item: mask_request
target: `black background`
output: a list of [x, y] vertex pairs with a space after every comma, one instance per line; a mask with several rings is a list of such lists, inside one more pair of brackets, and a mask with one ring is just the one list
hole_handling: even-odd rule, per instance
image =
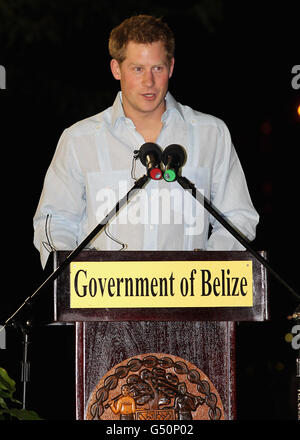
[[[52, 270], [51, 263], [42, 271], [37, 250], [33, 246], [32, 220], [40, 195], [44, 177], [62, 130], [77, 121], [103, 110], [112, 104], [119, 86], [110, 74], [107, 44], [110, 29], [132, 14], [148, 13], [164, 17], [174, 32], [176, 39], [175, 69], [169, 90], [178, 101], [206, 113], [210, 113], [224, 120], [228, 126], [245, 172], [253, 202], [261, 217], [253, 248], [266, 250], [272, 267], [299, 292], [298, 173], [298, 152], [300, 137], [300, 119], [296, 112], [300, 101], [299, 91], [292, 88], [292, 67], [299, 64], [299, 26], [295, 2], [238, 2], [217, 0], [185, 1], [184, 5], [153, 1], [142, 1], [72, 0], [68, 1], [16, 0], [0, 0], [0, 64], [6, 68], [6, 90], [0, 90], [2, 178], [2, 249], [0, 307], [0, 323], [4, 322], [26, 297], [32, 293]], [[239, 323], [237, 332], [238, 420], [257, 419], [288, 420], [296, 418], [295, 350], [285, 340], [285, 335], [291, 331], [292, 323], [287, 319], [298, 303], [279, 282], [270, 278], [270, 289], [272, 321], [263, 323]], [[74, 420], [74, 353], [73, 326], [45, 326], [52, 312], [52, 287], [43, 290], [34, 304], [22, 317], [31, 317], [33, 325], [29, 355], [31, 365], [31, 380], [27, 392], [28, 407], [36, 410], [47, 420]], [[0, 363], [17, 382], [17, 397], [21, 398], [20, 363], [22, 356], [21, 332], [11, 328], [6, 331], [8, 349], [0, 351]]]

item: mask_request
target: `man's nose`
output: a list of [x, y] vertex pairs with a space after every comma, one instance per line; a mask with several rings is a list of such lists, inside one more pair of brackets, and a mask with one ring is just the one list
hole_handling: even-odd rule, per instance
[[148, 87], [152, 87], [154, 83], [154, 76], [152, 70], [148, 70], [150, 71], [145, 71], [143, 78], [144, 85]]

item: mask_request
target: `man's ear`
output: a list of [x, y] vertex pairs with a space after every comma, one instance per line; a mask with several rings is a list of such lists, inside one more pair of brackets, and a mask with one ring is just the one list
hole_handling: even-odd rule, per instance
[[169, 77], [170, 79], [173, 73], [175, 61], [175, 58], [173, 57], [170, 64]]
[[121, 78], [121, 73], [120, 66], [117, 60], [116, 59], [112, 59], [110, 63], [111, 70], [113, 75], [116, 80], [120, 80]]

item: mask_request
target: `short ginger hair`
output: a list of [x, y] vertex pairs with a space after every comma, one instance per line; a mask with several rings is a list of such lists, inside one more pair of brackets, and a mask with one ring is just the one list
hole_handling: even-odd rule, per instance
[[167, 59], [170, 64], [174, 55], [175, 47], [175, 42], [173, 33], [167, 24], [160, 19], [147, 15], [136, 15], [125, 20], [111, 31], [109, 42], [109, 52], [112, 58], [117, 60], [120, 64], [126, 59], [126, 50], [127, 46], [130, 41], [142, 44], [150, 44], [161, 40], [165, 48]]

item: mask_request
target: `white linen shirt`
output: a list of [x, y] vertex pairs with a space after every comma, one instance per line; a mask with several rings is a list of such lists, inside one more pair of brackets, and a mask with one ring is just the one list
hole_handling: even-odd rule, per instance
[[[43, 190], [34, 218], [34, 244], [40, 252], [42, 267], [46, 264], [49, 252], [44, 244], [51, 238], [51, 244], [57, 250], [74, 250], [78, 245], [132, 187], [134, 183], [131, 173], [134, 151], [139, 149], [145, 141], [130, 119], [125, 117], [122, 105], [122, 95], [120, 91], [112, 106], [102, 112], [74, 124], [63, 132], [45, 178]], [[163, 151], [169, 144], [180, 144], [186, 150], [187, 158], [181, 174], [190, 180], [237, 229], [250, 240], [254, 239], [259, 217], [251, 201], [242, 167], [232, 143], [229, 131], [224, 122], [217, 118], [194, 110], [177, 102], [168, 91], [166, 98], [166, 110], [162, 116], [163, 127], [156, 142]], [[187, 190], [183, 190], [177, 182], [150, 181], [120, 212], [109, 225], [109, 235], [124, 244], [128, 250], [192, 250], [196, 249], [211, 250], [243, 250], [241, 244], [196, 201]], [[102, 231], [88, 246], [100, 250], [118, 250], [121, 246]], [[136, 179], [146, 173], [145, 167], [137, 159], [135, 173]], [[213, 226], [209, 237], [209, 224]]]

